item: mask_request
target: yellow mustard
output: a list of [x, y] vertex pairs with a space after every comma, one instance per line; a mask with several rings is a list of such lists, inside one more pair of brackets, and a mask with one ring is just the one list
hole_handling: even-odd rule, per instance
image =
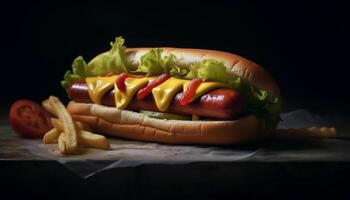
[[[195, 92], [194, 96], [193, 97], [190, 101], [191, 102], [195, 100], [197, 98], [201, 96], [214, 89], [221, 88], [229, 88], [229, 85], [223, 83], [217, 82], [202, 82], [198, 87]], [[186, 91], [188, 86], [190, 82], [186, 82], [183, 86], [183, 91]]]
[[117, 76], [115, 74], [114, 76], [106, 77], [90, 77], [86, 78], [86, 82], [88, 87], [88, 92], [91, 99], [95, 104], [101, 104], [101, 99], [105, 93], [112, 89], [114, 86], [115, 81], [117, 78]]
[[182, 90], [183, 86], [186, 82], [189, 82], [189, 80], [179, 79], [174, 77], [170, 77], [170, 78], [160, 85], [152, 89], [152, 93], [157, 107], [160, 111], [166, 111], [170, 103], [176, 94], [180, 92]]
[[138, 78], [134, 78], [128, 77], [130, 78], [126, 78], [125, 82], [126, 90], [125, 92], [122, 92], [118, 90], [117, 86], [115, 86], [115, 98], [116, 108], [119, 109], [125, 109], [133, 98], [137, 91], [141, 89], [146, 86], [149, 82], [155, 79], [157, 77], [148, 77]]
[[[101, 99], [103, 95], [114, 87], [115, 89], [115, 100], [117, 109], [125, 109], [138, 91], [146, 86], [150, 82], [156, 79], [158, 77], [152, 77], [134, 78], [130, 77], [126, 78], [125, 82], [126, 88], [126, 92], [120, 92], [115, 84], [115, 82], [118, 76], [117, 75], [109, 77], [90, 77], [86, 78], [86, 82], [88, 86], [88, 90], [90, 97], [93, 102], [97, 104], [101, 104]], [[177, 93], [184, 91], [186, 91], [190, 80], [179, 79], [175, 77], [170, 77], [170, 78], [158, 86], [152, 89], [152, 93], [157, 107], [162, 112], [166, 111], [171, 102]], [[227, 84], [216, 82], [204, 82], [199, 85], [196, 91], [194, 96], [191, 101], [192, 101], [211, 90], [218, 88], [230, 88]]]

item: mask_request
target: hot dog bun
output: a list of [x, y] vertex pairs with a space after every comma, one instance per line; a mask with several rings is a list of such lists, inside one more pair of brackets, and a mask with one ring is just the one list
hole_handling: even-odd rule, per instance
[[195, 121], [167, 120], [155, 119], [139, 113], [125, 110], [120, 110], [113, 108], [95, 104], [81, 103], [70, 102], [67, 109], [71, 113], [74, 120], [83, 122], [89, 124], [91, 128], [112, 136], [117, 136], [130, 139], [171, 144], [239, 144], [257, 141], [266, 137], [267, 133], [263, 131], [263, 124], [255, 116], [250, 115], [235, 121]]
[[[246, 116], [234, 121], [196, 121], [162, 120], [150, 118], [142, 114], [125, 110], [120, 110], [104, 106], [92, 104], [70, 102], [68, 109], [75, 120], [87, 123], [93, 128], [98, 131], [103, 132], [109, 135], [118, 136], [131, 139], [174, 144], [239, 144], [253, 142], [268, 137], [269, 131], [265, 130], [264, 122], [253, 115]], [[262, 67], [251, 61], [240, 56], [230, 53], [212, 50], [194, 49], [166, 48], [161, 48], [166, 53], [172, 53], [177, 57], [179, 66], [187, 66], [191, 63], [211, 58], [219, 61], [223, 61], [227, 69], [227, 71], [234, 79], [238, 76], [245, 81], [258, 88], [269, 92], [271, 98], [280, 97], [280, 92], [278, 86], [274, 80]], [[127, 58], [130, 63], [137, 65], [141, 56], [153, 48], [127, 48]]]

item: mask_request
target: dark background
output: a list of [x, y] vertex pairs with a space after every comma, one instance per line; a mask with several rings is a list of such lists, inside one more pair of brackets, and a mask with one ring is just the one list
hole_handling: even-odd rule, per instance
[[[78, 2], [50, 1], [15, 1], [0, 4], [1, 68], [0, 116], [6, 115], [10, 104], [17, 99], [26, 98], [40, 101], [53, 94], [67, 101], [66, 95], [60, 84], [64, 72], [69, 69], [72, 61], [77, 55], [82, 55], [88, 60], [101, 52], [109, 49], [109, 42], [119, 35], [124, 36], [128, 47], [167, 46], [215, 49], [232, 52], [248, 58], [265, 67], [278, 82], [287, 105], [327, 112], [343, 112], [350, 107], [348, 71], [350, 52], [349, 10], [344, 1], [258, 1], [213, 1], [209, 3], [201, 1], [165, 1], [161, 2], [149, 0], [144, 3], [129, 0], [128, 2], [112, 2], [82, 1]], [[215, 190], [228, 192], [229, 196], [225, 199], [250, 196], [254, 199], [261, 198], [261, 194], [281, 199], [305, 199], [297, 191], [310, 194], [311, 198], [326, 199], [348, 195], [349, 163], [345, 162], [327, 164], [312, 162], [287, 162], [280, 164], [266, 162], [246, 164], [229, 163], [223, 172], [217, 163], [194, 168], [173, 165], [160, 168], [141, 166], [134, 171], [130, 168], [121, 169], [118, 173], [103, 174], [95, 178], [85, 180], [78, 184], [78, 178], [67, 172], [56, 171], [57, 166], [35, 162], [32, 166], [25, 162], [15, 162], [8, 164], [2, 164], [3, 191], [15, 197], [45, 196], [52, 191], [50, 198], [62, 199], [65, 194], [58, 191], [64, 191], [69, 195], [75, 189], [79, 189], [76, 193], [99, 200], [101, 194], [116, 199], [114, 193], [103, 193], [109, 190], [115, 193], [139, 189], [141, 195], [151, 193], [164, 195], [169, 200], [168, 190], [157, 190], [168, 185], [186, 189], [172, 194], [180, 196], [187, 192], [199, 193], [203, 196]], [[286, 151], [300, 151], [306, 148], [302, 145], [294, 145], [281, 148]], [[182, 177], [191, 184], [179, 185]], [[106, 180], [123, 185], [109, 184]], [[153, 179], [162, 181], [146, 181]]]
[[342, 109], [347, 102], [349, 89], [347, 69], [349, 68], [348, 59], [350, 50], [349, 29], [349, 11], [343, 1], [319, 1], [311, 2], [290, 0], [277, 2], [231, 1], [215, 1], [211, 2], [193, 1], [147, 1], [143, 3], [133, 1], [125, 2], [57, 2], [53, 1], [15, 2], [2, 6], [1, 16], [2, 22], [1, 85], [2, 89], [1, 96], [2, 105], [7, 105], [17, 99], [26, 98], [42, 100], [53, 94], [67, 100], [65, 93], [59, 84], [65, 71], [70, 68], [72, 60], [79, 55], [83, 55], [88, 61], [99, 53], [109, 49], [109, 42], [119, 35], [124, 36], [128, 47], [155, 46], [166, 46], [204, 48], [227, 51], [244, 56], [264, 66], [276, 79], [287, 102], [291, 99], [312, 105], [316, 102], [334, 110]]

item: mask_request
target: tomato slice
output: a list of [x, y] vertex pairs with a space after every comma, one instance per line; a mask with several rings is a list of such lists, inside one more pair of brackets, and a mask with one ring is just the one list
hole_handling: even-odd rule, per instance
[[129, 77], [128, 73], [124, 72], [125, 73], [120, 74], [116, 80], [116, 85], [119, 91], [124, 92], [126, 91], [126, 87], [125, 82], [126, 78]]
[[17, 101], [11, 106], [9, 116], [9, 121], [11, 126], [21, 137], [30, 138], [42, 138], [46, 132], [50, 130], [52, 127], [50, 120], [50, 114], [40, 105], [34, 101], [22, 99]]
[[180, 101], [180, 104], [184, 106], [188, 104], [194, 96], [195, 94], [196, 89], [197, 89], [202, 82], [203, 81], [199, 78], [195, 78], [197, 79], [193, 79], [189, 84], [186, 91], [184, 92]]
[[164, 82], [170, 78], [170, 75], [168, 74], [163, 74], [156, 79], [147, 84], [147, 86], [142, 89], [138, 91], [137, 95], [137, 99], [139, 100], [143, 99], [150, 94], [153, 88], [156, 87]]

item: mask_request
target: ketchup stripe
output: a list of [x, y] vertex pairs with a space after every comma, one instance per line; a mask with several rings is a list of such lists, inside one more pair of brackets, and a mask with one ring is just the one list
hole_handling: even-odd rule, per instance
[[168, 74], [163, 74], [156, 79], [147, 84], [147, 86], [142, 89], [138, 91], [137, 95], [137, 99], [141, 100], [142, 99], [143, 99], [149, 95], [151, 93], [152, 89], [158, 86], [170, 78], [170, 75]]
[[194, 96], [195, 94], [195, 92], [199, 86], [202, 82], [202, 80], [198, 78], [194, 79], [193, 79], [189, 84], [186, 91], [184, 92], [180, 101], [180, 104], [184, 106], [185, 105], [187, 105]]

